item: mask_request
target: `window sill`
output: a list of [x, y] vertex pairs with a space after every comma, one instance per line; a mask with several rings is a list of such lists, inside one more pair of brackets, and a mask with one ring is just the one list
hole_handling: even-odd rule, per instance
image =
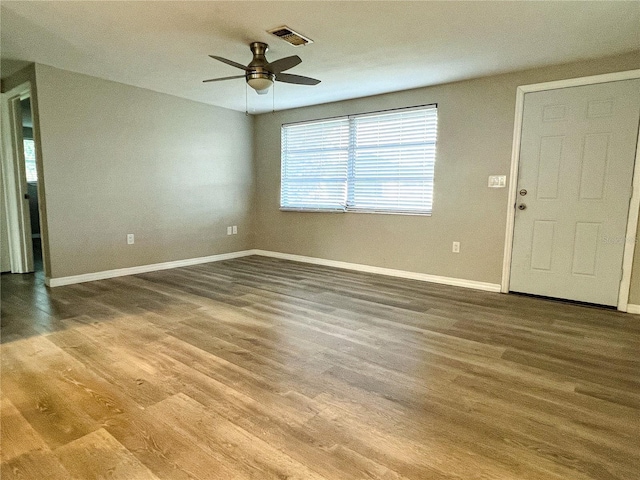
[[432, 216], [432, 212], [399, 212], [387, 211], [365, 210], [352, 210], [330, 209], [318, 209], [296, 208], [281, 208], [278, 209], [282, 212], [314, 213], [333, 213], [331, 214], [340, 213], [371, 214], [392, 215], [415, 216], [424, 216], [428, 217]]

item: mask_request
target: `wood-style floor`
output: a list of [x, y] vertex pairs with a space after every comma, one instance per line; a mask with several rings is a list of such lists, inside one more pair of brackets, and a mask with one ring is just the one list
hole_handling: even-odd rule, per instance
[[258, 257], [240, 259], [46, 290], [33, 276], [7, 275], [2, 276], [2, 479], [278, 479], [331, 480], [374, 479], [639, 480], [640, 469], [640, 319], [613, 311], [512, 295], [494, 294]]

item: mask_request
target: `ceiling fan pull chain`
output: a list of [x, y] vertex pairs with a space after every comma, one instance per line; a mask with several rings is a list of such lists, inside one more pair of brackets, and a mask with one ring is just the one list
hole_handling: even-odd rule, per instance
[[272, 114], [275, 114], [275, 82], [272, 87]]
[[245, 116], [248, 116], [248, 85], [249, 84], [245, 83]]

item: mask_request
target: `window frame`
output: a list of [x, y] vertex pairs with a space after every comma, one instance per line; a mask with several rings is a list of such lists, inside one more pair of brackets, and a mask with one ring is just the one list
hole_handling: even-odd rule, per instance
[[[435, 184], [435, 165], [437, 158], [438, 124], [438, 103], [427, 104], [348, 115], [281, 124], [281, 167], [280, 200], [279, 210], [284, 212], [335, 213], [361, 213], [378, 214], [431, 216], [433, 212], [433, 191]], [[426, 164], [430, 170], [430, 175], [416, 176], [409, 181], [422, 182], [429, 182], [430, 192], [430, 197], [429, 209], [407, 209], [384, 207], [359, 207], [354, 202], [354, 190], [356, 182], [354, 172], [358, 150], [355, 140], [356, 134], [356, 124], [359, 119], [381, 117], [415, 110], [430, 112], [433, 118], [433, 127], [427, 134], [433, 136], [433, 140], [425, 140], [418, 144], [425, 148], [433, 149], [433, 153], [429, 155], [430, 159]], [[285, 130], [290, 127], [310, 125], [340, 121], [348, 121], [348, 150], [344, 186], [344, 206], [340, 208], [330, 208], [284, 205], [285, 201], [285, 185], [289, 188], [287, 168], [287, 160], [286, 155], [290, 152], [285, 150]], [[400, 176], [381, 177], [380, 184], [382, 185], [384, 181], [404, 181]], [[378, 151], [384, 150], [386, 147], [378, 147]], [[365, 162], [360, 163], [361, 167]]]

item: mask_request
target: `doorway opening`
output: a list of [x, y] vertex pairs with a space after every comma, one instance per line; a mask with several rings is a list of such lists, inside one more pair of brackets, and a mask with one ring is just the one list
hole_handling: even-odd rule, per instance
[[33, 131], [33, 116], [31, 106], [31, 100], [30, 95], [20, 99], [21, 117], [22, 121], [23, 153], [27, 186], [27, 199], [29, 202], [29, 212], [31, 231], [31, 242], [32, 246], [34, 271], [38, 273], [43, 271], [43, 262], [39, 210], [38, 187], [38, 176], [36, 162], [36, 146]]
[[1, 272], [17, 274], [35, 273], [36, 282], [45, 282], [47, 273], [47, 238], [44, 217], [44, 188], [42, 174], [42, 164], [39, 149], [39, 135], [37, 117], [37, 103], [32, 94], [32, 83], [29, 81], [2, 94], [2, 164], [1, 195], [3, 204], [0, 210], [1, 230], [0, 248]]

